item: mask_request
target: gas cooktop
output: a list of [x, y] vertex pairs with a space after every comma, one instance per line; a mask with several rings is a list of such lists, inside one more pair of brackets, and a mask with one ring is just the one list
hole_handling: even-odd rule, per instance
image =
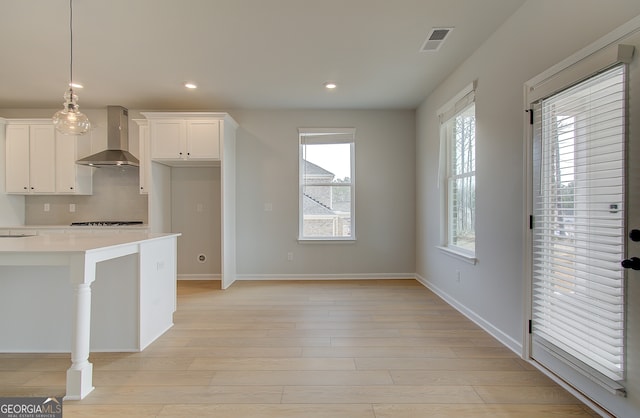
[[71, 226], [121, 226], [140, 225], [144, 223], [141, 221], [90, 221], [86, 222], [75, 222], [71, 223]]

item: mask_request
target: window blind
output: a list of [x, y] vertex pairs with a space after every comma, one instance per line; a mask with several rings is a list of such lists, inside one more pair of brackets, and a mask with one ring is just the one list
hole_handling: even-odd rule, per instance
[[624, 380], [625, 353], [624, 348], [625, 316], [624, 273], [619, 262], [624, 258], [625, 228], [625, 65], [618, 65], [537, 103], [534, 112], [534, 173], [533, 282], [533, 343], [543, 345], [571, 366], [601, 382]]

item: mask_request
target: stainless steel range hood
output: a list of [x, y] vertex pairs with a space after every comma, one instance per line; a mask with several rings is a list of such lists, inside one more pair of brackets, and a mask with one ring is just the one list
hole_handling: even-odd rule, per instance
[[83, 158], [76, 161], [77, 164], [99, 167], [120, 166], [130, 166], [139, 167], [139, 160], [128, 151], [128, 110], [120, 106], [107, 106], [107, 149]]

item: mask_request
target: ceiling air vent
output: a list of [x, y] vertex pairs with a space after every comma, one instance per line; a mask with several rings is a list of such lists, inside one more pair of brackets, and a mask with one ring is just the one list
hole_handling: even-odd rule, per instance
[[422, 46], [421, 51], [437, 51], [442, 45], [449, 34], [454, 28], [432, 28], [427, 38]]

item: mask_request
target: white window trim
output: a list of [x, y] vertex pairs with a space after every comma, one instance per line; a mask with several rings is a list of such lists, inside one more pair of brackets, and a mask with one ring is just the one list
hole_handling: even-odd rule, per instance
[[454, 258], [468, 263], [473, 265], [477, 264], [478, 260], [476, 256], [456, 249], [455, 247], [437, 246], [437, 248], [445, 254]]
[[475, 91], [477, 87], [477, 80], [474, 81], [465, 86], [463, 89], [445, 104], [438, 109], [437, 113], [441, 123], [446, 121], [475, 101]]
[[[356, 128], [298, 128], [298, 142], [299, 146], [298, 161], [299, 168], [298, 187], [298, 198], [299, 202], [298, 219], [298, 236], [297, 241], [300, 243], [356, 243], [355, 196], [355, 142]], [[303, 168], [301, 163], [303, 146], [302, 139], [303, 136], [315, 137], [313, 143], [319, 144], [323, 143], [322, 137], [326, 136], [328, 144], [343, 143], [351, 145], [351, 180], [350, 184], [351, 190], [351, 205], [350, 209], [351, 219], [351, 236], [347, 237], [307, 237], [303, 236], [303, 195], [302, 191], [303, 185]]]
[[449, 216], [448, 211], [449, 203], [448, 168], [449, 139], [446, 130], [445, 123], [470, 106], [475, 103], [475, 93], [477, 85], [477, 79], [465, 86], [465, 87], [444, 105], [439, 108], [437, 112], [440, 123], [440, 139], [438, 173], [438, 187], [440, 190], [440, 208], [441, 212], [440, 233], [440, 245], [435, 246], [446, 254], [458, 259], [475, 265], [477, 262], [477, 249], [472, 252], [451, 244], [449, 238]]

